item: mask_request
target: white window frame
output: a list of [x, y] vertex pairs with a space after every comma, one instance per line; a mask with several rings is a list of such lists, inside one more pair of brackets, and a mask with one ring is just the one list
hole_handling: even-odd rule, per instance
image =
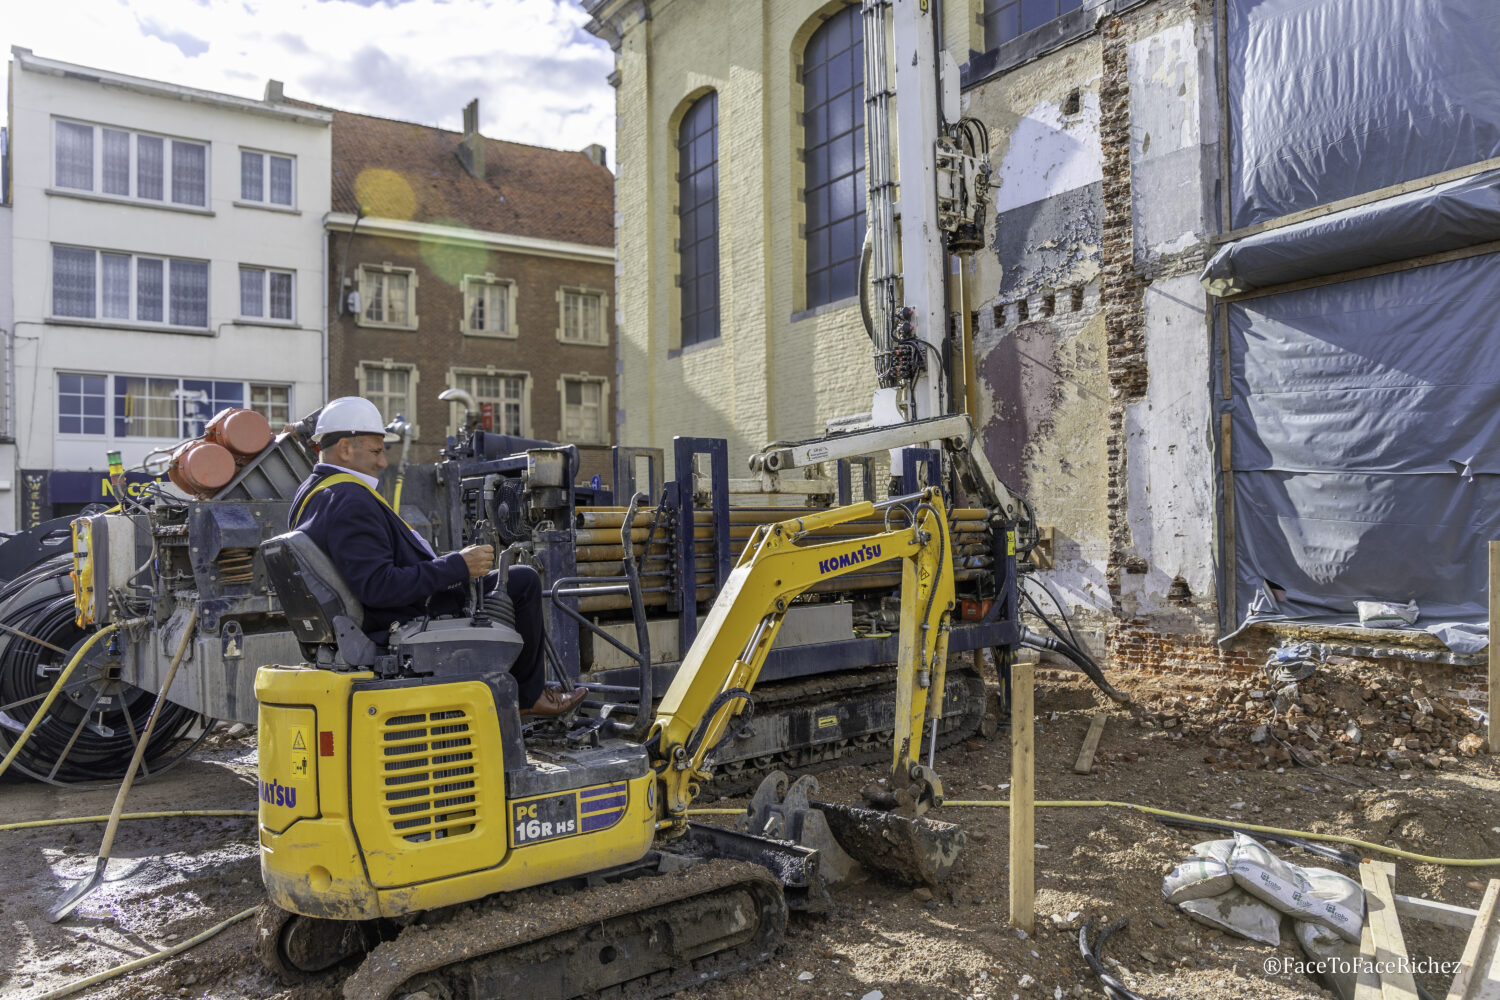
[[[235, 289], [238, 303], [237, 314], [241, 320], [253, 322], [258, 324], [295, 325], [297, 313], [297, 287], [296, 272], [290, 269], [267, 267], [250, 264], [240, 264], [238, 270], [240, 285]], [[286, 317], [271, 317], [270, 312], [270, 283], [272, 274], [285, 276], [290, 279], [291, 287], [289, 295], [290, 315]], [[243, 284], [245, 272], [259, 272], [260, 276], [262, 315], [246, 313], [243, 308]]]
[[[448, 387], [463, 389], [473, 395], [477, 405], [487, 402], [503, 405], [506, 401], [482, 397], [471, 388], [461, 384], [463, 377], [495, 377], [503, 379], [517, 379], [521, 381], [520, 420], [520, 429], [515, 436], [532, 437], [531, 403], [532, 399], [532, 378], [530, 372], [500, 369], [490, 366], [456, 366], [449, 370], [447, 380]], [[461, 417], [451, 416], [448, 433], [457, 435], [461, 429]], [[503, 430], [495, 433], [508, 433]]]
[[[380, 264], [360, 264], [358, 271], [358, 286], [360, 294], [360, 309], [355, 318], [357, 325], [374, 328], [415, 331], [418, 325], [417, 302], [418, 277], [415, 269], [396, 266], [388, 262]], [[373, 282], [377, 280], [384, 282], [392, 275], [404, 276], [407, 281], [407, 308], [408, 316], [406, 322], [392, 322], [388, 320], [373, 320], [366, 318], [372, 302], [371, 290]]]
[[[59, 369], [55, 373], [54, 385], [58, 400], [54, 415], [54, 428], [58, 437], [69, 440], [118, 441], [145, 441], [178, 440], [185, 436], [181, 433], [161, 435], [123, 435], [116, 433], [117, 377], [176, 382], [176, 387], [170, 396], [176, 401], [176, 413], [173, 419], [181, 431], [183, 424], [198, 422], [200, 418], [188, 417], [184, 408], [184, 382], [238, 383], [242, 387], [241, 398], [243, 407], [263, 413], [272, 424], [273, 431], [292, 420], [295, 414], [294, 386], [290, 383], [266, 382], [154, 373], [105, 372]], [[104, 404], [104, 432], [62, 431], [61, 379], [66, 376], [83, 378], [92, 377], [105, 379], [102, 397]], [[283, 391], [286, 397], [285, 404], [268, 402], [266, 408], [285, 406], [280, 418], [257, 408], [252, 397], [257, 389]], [[214, 414], [209, 412], [200, 417], [204, 422]], [[220, 404], [214, 403], [208, 410], [217, 410]], [[80, 421], [88, 419], [87, 414], [79, 414]]]
[[[273, 432], [278, 433], [282, 424], [292, 422], [295, 416], [294, 386], [289, 383], [247, 381], [245, 392], [246, 408], [262, 413], [271, 425]], [[257, 389], [274, 391], [283, 389], [286, 393], [285, 418], [280, 424], [270, 411], [274, 407], [281, 405], [269, 399], [269, 392], [265, 411], [257, 409], [254, 399], [254, 394]]]
[[[411, 440], [418, 440], [420, 436], [416, 415], [417, 388], [420, 380], [420, 373], [415, 363], [397, 362], [390, 358], [381, 359], [363, 359], [357, 362], [355, 371], [358, 393], [361, 397], [369, 399], [370, 395], [366, 378], [367, 370], [374, 369], [385, 371], [404, 371], [409, 374], [405, 403], [400, 412], [412, 425]], [[384, 419], [388, 421], [396, 414], [383, 414]]]
[[[558, 306], [558, 325], [555, 338], [560, 342], [572, 345], [589, 346], [608, 346], [608, 328], [607, 311], [609, 307], [609, 294], [603, 290], [585, 286], [559, 286], [556, 295]], [[599, 301], [598, 340], [569, 336], [567, 321], [567, 299], [569, 295], [586, 296], [596, 296]]]
[[[239, 206], [285, 211], [296, 211], [298, 206], [297, 191], [297, 157], [290, 154], [240, 146], [240, 171], [235, 204]], [[289, 161], [291, 168], [290, 202], [285, 203], [272, 201], [270, 171], [272, 158]], [[261, 167], [260, 189], [256, 197], [248, 197], [244, 190], [244, 159], [247, 155], [260, 157]]]
[[[466, 336], [511, 339], [518, 339], [517, 318], [517, 283], [513, 280], [499, 277], [489, 272], [482, 275], [464, 275], [462, 279], [463, 309], [460, 321], [460, 332]], [[505, 324], [503, 330], [475, 329], [470, 324], [475, 298], [480, 291], [503, 286], [506, 292]]]
[[[170, 257], [57, 243], [49, 244], [47, 303], [47, 322], [56, 324], [90, 325], [161, 330], [175, 332], [212, 333], [212, 266], [210, 261], [192, 258]], [[56, 248], [86, 252], [94, 254], [94, 316], [80, 317], [56, 313], [54, 308], [55, 258], [51, 251]], [[172, 274], [174, 263], [204, 264], [207, 269], [204, 306], [205, 321], [203, 327], [171, 323]], [[130, 259], [128, 285], [129, 296], [128, 317], [103, 317], [103, 294], [104, 270], [101, 263], [101, 255], [123, 256]], [[139, 320], [139, 287], [138, 264], [143, 260], [159, 262], [162, 266], [162, 320]]]
[[[609, 407], [609, 379], [604, 376], [594, 376], [584, 373], [560, 375], [557, 380], [557, 388], [560, 408], [559, 413], [559, 438], [563, 443], [584, 444], [608, 444], [610, 436]], [[586, 440], [582, 438], [570, 441], [568, 431], [568, 418], [567, 385], [574, 382], [600, 385], [600, 390], [598, 438], [594, 440]]]
[[[65, 117], [52, 117], [49, 171], [51, 182], [49, 193], [87, 197], [186, 211], [210, 212], [212, 204], [212, 147], [210, 141], [125, 128]], [[87, 189], [60, 185], [57, 174], [58, 127], [60, 123], [93, 129], [91, 187]], [[201, 146], [204, 152], [203, 204], [177, 200], [172, 170], [172, 146], [173, 142]], [[107, 193], [103, 190], [104, 149], [103, 134], [105, 130], [126, 133], [129, 139], [127, 194]], [[139, 174], [139, 141], [141, 137], [162, 141], [162, 198], [143, 197], [138, 194]]]
[[[112, 386], [110, 374], [99, 372], [58, 370], [54, 374], [54, 390], [57, 395], [58, 403], [55, 409], [54, 431], [60, 437], [72, 440], [106, 440], [112, 437], [113, 414], [112, 401]], [[104, 429], [101, 434], [85, 430], [75, 431], [63, 431], [60, 426], [63, 415], [61, 411], [61, 380], [65, 375], [81, 378], [95, 377], [104, 379], [104, 386], [102, 394], [104, 409], [102, 418]], [[88, 415], [80, 413], [78, 417], [81, 425], [88, 419]], [[80, 393], [79, 399], [87, 398], [92, 394]]]

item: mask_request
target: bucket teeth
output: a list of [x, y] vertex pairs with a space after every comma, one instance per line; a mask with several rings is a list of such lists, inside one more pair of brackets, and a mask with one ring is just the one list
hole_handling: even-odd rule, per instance
[[904, 884], [938, 886], [947, 878], [966, 840], [964, 832], [958, 825], [922, 817], [911, 818], [892, 813], [833, 803], [815, 802], [814, 806], [822, 815], [838, 844], [863, 866]]
[[813, 776], [805, 776], [790, 784], [785, 774], [777, 770], [766, 777], [752, 798], [741, 826], [753, 834], [786, 839], [820, 852], [820, 869], [826, 882], [834, 882], [850, 877], [859, 867], [906, 884], [936, 886], [946, 879], [966, 838], [961, 828], [954, 824], [882, 811], [813, 800], [820, 787]]

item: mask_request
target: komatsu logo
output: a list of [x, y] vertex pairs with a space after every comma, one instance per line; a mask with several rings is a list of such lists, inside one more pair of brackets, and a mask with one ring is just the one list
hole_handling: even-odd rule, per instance
[[848, 567], [869, 561], [873, 561], [879, 558], [881, 554], [881, 545], [875, 545], [864, 545], [854, 551], [820, 561], [819, 566], [820, 574], [826, 574], [834, 570]]
[[262, 801], [275, 806], [295, 807], [297, 792], [295, 788], [280, 785], [278, 781], [274, 780], [270, 782], [259, 781], [259, 796]]

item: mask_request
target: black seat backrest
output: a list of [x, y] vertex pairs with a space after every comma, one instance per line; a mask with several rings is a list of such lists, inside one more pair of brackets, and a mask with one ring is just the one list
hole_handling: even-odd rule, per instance
[[350, 666], [368, 666], [374, 663], [375, 646], [361, 630], [364, 616], [363, 608], [327, 555], [303, 532], [294, 530], [267, 540], [261, 548], [270, 584], [279, 600], [293, 632], [310, 660], [327, 663], [333, 650]]

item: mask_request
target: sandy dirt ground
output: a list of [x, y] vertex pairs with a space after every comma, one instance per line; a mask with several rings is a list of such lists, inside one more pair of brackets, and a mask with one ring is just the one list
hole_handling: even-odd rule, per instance
[[[786, 942], [771, 962], [678, 995], [706, 1000], [784, 1000], [790, 998], [1094, 998], [1103, 994], [1077, 950], [1078, 925], [1130, 918], [1105, 949], [1110, 971], [1146, 998], [1276, 998], [1286, 1000], [1332, 996], [1303, 975], [1279, 971], [1271, 960], [1301, 958], [1287, 920], [1277, 949], [1198, 925], [1162, 899], [1161, 877], [1212, 834], [1172, 828], [1138, 812], [1118, 808], [1040, 808], [1036, 813], [1036, 930], [1021, 935], [1007, 920], [1008, 815], [1004, 808], [943, 808], [938, 817], [962, 824], [970, 840], [952, 878], [935, 895], [866, 879], [833, 887], [834, 912], [824, 916], [793, 916]], [[1165, 682], [1118, 671], [1112, 679], [1136, 698], [1137, 710], [1104, 705], [1081, 678], [1046, 679], [1036, 685], [1036, 798], [1057, 800], [1115, 800], [1246, 823], [1336, 833], [1441, 858], [1500, 858], [1500, 765], [1484, 754], [1389, 760], [1384, 750], [1358, 762], [1286, 767], [1240, 735], [1260, 699], [1242, 696], [1247, 686]], [[11, 938], [8, 967], [0, 974], [0, 997], [35, 998], [108, 968], [171, 946], [262, 900], [253, 819], [173, 818], [122, 823], [106, 883], [61, 924], [49, 924], [42, 916], [68, 886], [92, 871], [103, 823], [1, 832], [0, 915]], [[96, 998], [211, 997], [322, 1000], [339, 996], [336, 981], [285, 988], [260, 968], [252, 954], [254, 920], [239, 923], [184, 954], [76, 994]], [[126, 810], [254, 809], [255, 746], [253, 734], [214, 733], [193, 759], [133, 791]], [[1009, 740], [973, 738], [937, 756], [951, 799], [1005, 799], [1010, 775]], [[0, 783], [0, 821], [21, 821], [108, 813], [113, 790], [62, 789], [8, 778]], [[1452, 867], [1397, 859], [1396, 892], [1476, 908], [1487, 879], [1500, 877], [1500, 868]], [[1457, 961], [1463, 934], [1411, 920], [1402, 921], [1410, 954], [1443, 963]], [[1318, 680], [1323, 699], [1364, 699], [1381, 684], [1328, 667]], [[870, 770], [847, 767], [821, 772], [822, 798], [855, 803]], [[1109, 713], [1093, 774], [1079, 775], [1072, 768], [1093, 713]], [[1436, 996], [1446, 993], [1448, 976], [1419, 974], [1416, 981]], [[1329, 863], [1278, 847], [1278, 855], [1302, 864]], [[1360, 759], [1348, 746], [1323, 756]], [[1386, 677], [1386, 693], [1400, 690], [1402, 677]], [[1399, 696], [1386, 714], [1401, 726]]]

